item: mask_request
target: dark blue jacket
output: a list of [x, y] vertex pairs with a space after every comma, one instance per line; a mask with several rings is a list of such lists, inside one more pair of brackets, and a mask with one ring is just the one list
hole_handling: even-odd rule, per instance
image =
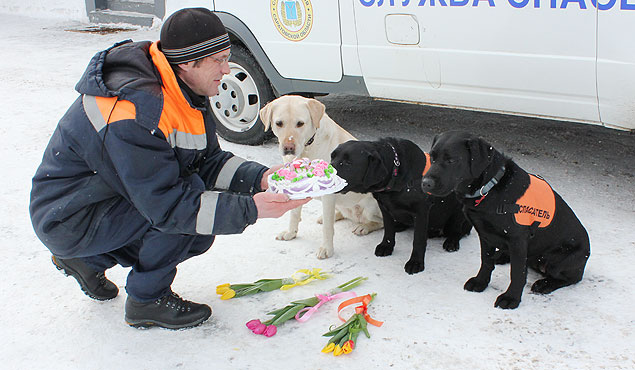
[[151, 227], [170, 234], [238, 234], [257, 220], [257, 210], [251, 194], [260, 191], [260, 182], [266, 167], [254, 162], [244, 160], [220, 149], [216, 135], [213, 115], [207, 99], [203, 108], [196, 108], [179, 87], [175, 75], [155, 43], [124, 41], [94, 56], [76, 87], [80, 95], [60, 121], [45, 151], [42, 162], [33, 179], [30, 207], [31, 218], [37, 236], [51, 249], [70, 249], [96, 242], [91, 235], [101, 222], [114, 222], [107, 217], [109, 209], [123, 198], [147, 220]]

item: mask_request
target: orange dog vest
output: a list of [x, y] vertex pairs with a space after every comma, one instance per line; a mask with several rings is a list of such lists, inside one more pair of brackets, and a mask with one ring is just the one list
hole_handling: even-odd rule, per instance
[[549, 184], [544, 180], [534, 175], [529, 174], [530, 184], [526, 191], [515, 203], [520, 207], [514, 215], [516, 223], [520, 225], [529, 226], [538, 221], [538, 228], [543, 228], [549, 226], [554, 216], [555, 210], [555, 196], [553, 191]]

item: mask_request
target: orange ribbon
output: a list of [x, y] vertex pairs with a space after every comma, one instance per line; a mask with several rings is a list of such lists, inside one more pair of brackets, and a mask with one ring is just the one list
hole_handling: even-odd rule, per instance
[[380, 327], [383, 323], [383, 322], [375, 320], [367, 313], [368, 305], [371, 302], [372, 298], [370, 294], [364, 296], [353, 298], [345, 301], [340, 304], [338, 308], [338, 316], [341, 321], [346, 322], [341, 316], [340, 314], [343, 309], [348, 306], [357, 303], [362, 303], [362, 305], [355, 307], [355, 314], [362, 314], [366, 321], [371, 324], [375, 326]]

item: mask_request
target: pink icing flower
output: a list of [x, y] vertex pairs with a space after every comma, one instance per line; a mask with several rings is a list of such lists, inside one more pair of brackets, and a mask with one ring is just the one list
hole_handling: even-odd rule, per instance
[[263, 333], [266, 337], [270, 337], [276, 334], [277, 332], [277, 327], [274, 325], [268, 325]]
[[320, 177], [325, 175], [324, 169], [320, 168], [316, 168], [313, 170], [313, 174], [316, 176], [320, 176]]
[[297, 169], [298, 168], [300, 168], [302, 166], [303, 162], [301, 159], [297, 159], [292, 162], [291, 163], [292, 166]]
[[315, 165], [316, 168], [322, 169], [326, 169], [328, 167], [328, 163], [323, 161], [320, 162]]
[[284, 176], [286, 180], [290, 180], [294, 179], [297, 175], [295, 172], [289, 171], [284, 175]]

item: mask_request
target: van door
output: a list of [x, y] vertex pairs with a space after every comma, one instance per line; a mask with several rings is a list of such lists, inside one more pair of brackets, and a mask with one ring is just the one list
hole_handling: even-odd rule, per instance
[[232, 14], [241, 20], [249, 28], [259, 41], [264, 51], [281, 76], [288, 78], [336, 82], [342, 79], [342, 65], [340, 49], [341, 43], [338, 1], [298, 0], [239, 1], [233, 0], [214, 0], [215, 10]]
[[454, 106], [569, 119], [599, 123], [595, 77], [595, 49], [596, 13], [589, 0], [351, 0], [355, 2], [355, 11], [359, 58], [369, 93], [373, 96]]
[[603, 123], [608, 126], [630, 129], [635, 129], [635, 49], [632, 38], [635, 33], [635, 0], [611, 0], [599, 5], [598, 24], [598, 47], [597, 76], [600, 116]]

